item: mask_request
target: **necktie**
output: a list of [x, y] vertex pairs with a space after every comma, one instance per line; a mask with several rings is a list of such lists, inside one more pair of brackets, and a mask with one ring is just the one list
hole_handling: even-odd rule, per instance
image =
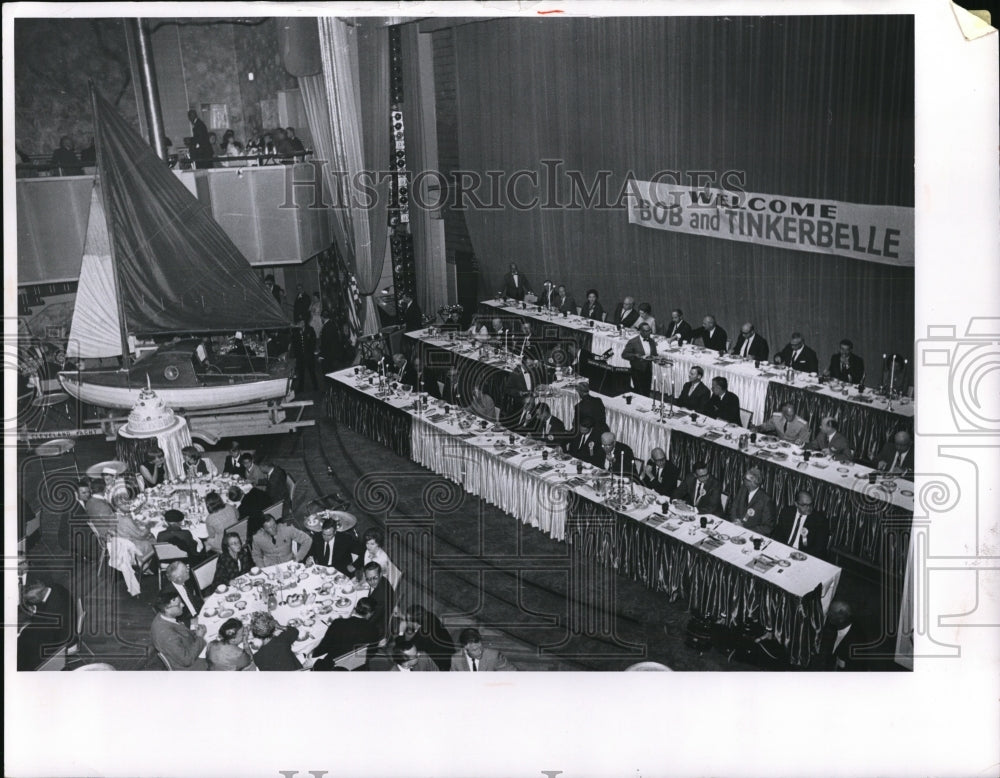
[[788, 423], [787, 418], [784, 422], [783, 431], [785, 433], [787, 433], [788, 427]]
[[788, 544], [795, 548], [798, 548], [797, 537], [800, 530], [800, 526], [803, 517], [801, 513], [797, 511], [796, 517], [791, 534], [788, 541]]
[[801, 350], [798, 350], [793, 352], [792, 359], [793, 365], [796, 360], [797, 360]]
[[747, 356], [750, 340], [751, 339], [746, 339], [744, 342], [741, 354], [743, 357]]
[[478, 671], [478, 663], [477, 659], [473, 658], [472, 659], [472, 671]]
[[890, 469], [893, 470], [901, 469], [902, 455], [897, 451]]
[[324, 556], [328, 566], [332, 563], [332, 543], [328, 541], [325, 544]]
[[702, 491], [703, 487], [700, 480], [696, 480], [695, 492], [694, 499], [694, 503], [695, 507], [696, 507], [702, 495]]

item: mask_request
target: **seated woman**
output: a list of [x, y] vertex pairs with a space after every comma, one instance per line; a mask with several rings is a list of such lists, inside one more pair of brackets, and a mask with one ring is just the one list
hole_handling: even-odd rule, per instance
[[139, 470], [139, 474], [143, 482], [144, 487], [149, 488], [164, 483], [168, 478], [164, 452], [160, 448], [155, 448], [150, 451], [148, 455], [140, 465]]
[[268, 612], [256, 612], [251, 617], [250, 625], [253, 636], [264, 642], [254, 655], [254, 661], [259, 671], [296, 671], [303, 668], [292, 649], [292, 645], [298, 638], [298, 630], [294, 627], [287, 627], [280, 631], [277, 621]]
[[400, 575], [400, 571], [391, 561], [382, 547], [384, 543], [384, 534], [380, 529], [372, 527], [364, 533], [363, 538], [365, 549], [363, 564], [357, 566], [360, 573], [363, 571], [364, 566], [373, 561], [379, 564], [385, 576], [394, 589], [397, 588]]
[[221, 553], [223, 549], [223, 539], [226, 529], [238, 521], [237, 509], [231, 505], [227, 505], [218, 493], [213, 491], [206, 494], [204, 500], [208, 514], [206, 518], [206, 526], [209, 534], [205, 542], [206, 548], [217, 553]]
[[223, 539], [223, 550], [218, 559], [213, 585], [228, 584], [234, 579], [249, 572], [253, 565], [250, 553], [245, 547], [239, 535], [234, 532], [226, 532]]
[[236, 618], [230, 618], [221, 625], [218, 635], [218, 639], [210, 643], [207, 648], [207, 669], [211, 671], [237, 671], [246, 669], [252, 665], [253, 659], [248, 649], [248, 641], [245, 628], [240, 620]]
[[181, 452], [184, 463], [184, 469], [186, 477], [193, 479], [202, 476], [214, 476], [219, 474], [216, 465], [211, 460], [202, 458], [202, 454], [195, 446], [191, 445], [182, 448]]
[[136, 547], [139, 553], [143, 557], [153, 552], [154, 537], [148, 528], [141, 527], [131, 516], [124, 512], [119, 512], [117, 516], [117, 524], [115, 534], [119, 537], [130, 540]]
[[491, 422], [496, 422], [498, 417], [498, 412], [496, 406], [492, 397], [484, 392], [479, 385], [474, 385], [472, 389], [472, 400], [469, 407], [472, 412], [485, 419]]

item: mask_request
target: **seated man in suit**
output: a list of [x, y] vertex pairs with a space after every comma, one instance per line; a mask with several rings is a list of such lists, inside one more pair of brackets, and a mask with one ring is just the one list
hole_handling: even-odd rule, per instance
[[225, 459], [223, 473], [229, 475], [236, 475], [241, 478], [245, 478], [246, 472], [241, 462], [242, 453], [239, 441], [235, 440], [231, 443], [229, 452]]
[[816, 352], [805, 344], [802, 334], [796, 331], [791, 334], [789, 342], [781, 351], [775, 354], [773, 360], [774, 364], [788, 366], [797, 371], [811, 373], [818, 373], [818, 358]]
[[614, 475], [622, 474], [630, 480], [634, 475], [634, 456], [631, 448], [626, 444], [617, 441], [615, 434], [609, 430], [601, 434], [601, 451], [599, 460], [596, 464]]
[[771, 535], [774, 540], [825, 560], [829, 542], [829, 522], [824, 512], [813, 510], [813, 495], [808, 491], [802, 490], [796, 493], [795, 505], [783, 507], [778, 513], [776, 523]]
[[740, 334], [732, 350], [732, 354], [747, 359], [766, 361], [770, 354], [768, 342], [755, 330], [753, 323], [747, 322], [742, 325]]
[[566, 443], [567, 436], [564, 424], [561, 420], [552, 415], [550, 407], [547, 403], [538, 403], [535, 414], [536, 425], [532, 435], [547, 445], [561, 447]]
[[388, 646], [373, 656], [368, 668], [373, 671], [396, 671], [403, 672], [426, 671], [439, 671], [438, 666], [429, 655], [419, 649], [414, 641], [401, 636], [394, 641], [390, 650]]
[[601, 450], [599, 437], [600, 433], [594, 429], [594, 420], [588, 415], [583, 415], [580, 419], [579, 426], [574, 432], [567, 445], [567, 451], [571, 456], [592, 464], [600, 457]]
[[409, 294], [403, 293], [399, 298], [399, 302], [398, 311], [403, 323], [404, 331], [409, 332], [423, 328], [423, 320], [422, 311]]
[[619, 327], [632, 327], [639, 318], [639, 314], [635, 307], [635, 301], [633, 296], [626, 296], [621, 303], [617, 305], [613, 316], [609, 323], [614, 324]]
[[746, 472], [742, 484], [729, 504], [727, 514], [728, 520], [753, 532], [770, 536], [776, 521], [776, 506], [772, 497], [761, 488], [763, 478], [760, 469], [753, 467]]
[[853, 452], [846, 437], [839, 430], [839, 423], [834, 417], [823, 417], [820, 430], [807, 446], [811, 450], [823, 452], [838, 462], [848, 462], [853, 461]]
[[312, 538], [305, 532], [292, 525], [283, 523], [279, 524], [273, 516], [265, 515], [263, 525], [251, 538], [251, 551], [255, 564], [262, 568], [295, 560], [302, 561], [312, 549]]
[[293, 648], [293, 644], [298, 640], [299, 635], [298, 628], [291, 626], [282, 628], [269, 612], [260, 611], [251, 615], [250, 629], [253, 636], [264, 642], [254, 655], [254, 663], [259, 671], [285, 671], [292, 672], [301, 670], [302, 666]]
[[728, 337], [727, 333], [722, 327], [717, 325], [714, 315], [706, 315], [703, 319], [702, 326], [690, 332], [692, 342], [701, 338], [704, 347], [711, 350], [724, 353], [727, 349]]
[[290, 495], [286, 472], [272, 461], [265, 460], [260, 463], [261, 470], [264, 474], [266, 478], [266, 490], [269, 498], [272, 504], [285, 501], [290, 500]]
[[762, 433], [775, 435], [781, 439], [799, 446], [805, 446], [809, 441], [809, 430], [808, 423], [796, 414], [794, 405], [790, 403], [784, 403], [779, 412], [772, 414], [771, 418], [755, 429]]
[[156, 607], [157, 613], [150, 627], [150, 643], [169, 663], [171, 669], [175, 671], [207, 670], [206, 660], [198, 657], [207, 645], [205, 640], [206, 626], [199, 624], [190, 628], [180, 621], [185, 607], [178, 592], [171, 588], [165, 588], [158, 593]]
[[240, 454], [239, 462], [244, 471], [244, 478], [250, 483], [255, 486], [265, 486], [267, 478], [259, 466], [255, 463], [253, 455], [247, 452]]
[[662, 495], [669, 497], [675, 491], [679, 477], [679, 472], [676, 466], [668, 460], [663, 449], [658, 447], [653, 449], [639, 476], [640, 483]]
[[508, 413], [515, 412], [519, 414], [526, 400], [537, 387], [537, 376], [532, 374], [527, 359], [522, 359], [521, 365], [507, 376], [504, 387], [505, 408]]
[[516, 667], [510, 663], [504, 655], [496, 649], [484, 647], [480, 632], [473, 628], [466, 628], [459, 634], [459, 642], [462, 648], [451, 657], [450, 671], [459, 671], [486, 672], [493, 671], [517, 671]]
[[536, 402], [534, 396], [530, 395], [524, 398], [524, 402], [520, 410], [516, 416], [512, 415], [508, 415], [504, 420], [505, 426], [518, 434], [526, 436], [532, 436], [535, 432], [537, 427], [536, 408]]
[[354, 576], [357, 569], [355, 564], [363, 553], [363, 548], [354, 528], [338, 533], [338, 524], [332, 519], [326, 519], [323, 524], [320, 534], [313, 537], [312, 544], [307, 558], [311, 558], [315, 564], [333, 568], [350, 577]]
[[253, 486], [249, 491], [242, 495], [237, 509], [238, 519], [242, 520], [261, 513], [272, 504], [269, 499], [267, 493], [261, 489]]
[[691, 367], [689, 371], [689, 379], [683, 386], [677, 402], [678, 406], [702, 414], [706, 413], [711, 395], [709, 388], [702, 381], [704, 371], [702, 367], [697, 365]]
[[574, 408], [574, 429], [578, 430], [580, 426], [580, 421], [583, 416], [589, 416], [592, 421], [592, 427], [596, 428], [598, 433], [607, 428], [606, 419], [606, 410], [602, 400], [589, 392], [589, 381], [585, 379], [576, 384], [576, 389], [579, 399]]
[[875, 459], [877, 470], [893, 474], [897, 474], [906, 479], [913, 480], [914, 464], [912, 439], [909, 433], [905, 431], [899, 431], [880, 450]]
[[516, 263], [510, 263], [508, 272], [504, 275], [502, 292], [505, 298], [512, 298], [518, 301], [523, 301], [526, 293], [531, 291], [531, 286], [526, 276], [520, 272]]
[[313, 667], [313, 671], [322, 671], [333, 670], [336, 659], [359, 648], [370, 648], [378, 644], [381, 637], [375, 618], [375, 605], [369, 598], [363, 597], [358, 600], [350, 617], [346, 619], [335, 619], [331, 622], [319, 644], [312, 650], [312, 657], [321, 657]]
[[859, 384], [864, 380], [865, 372], [864, 362], [862, 358], [853, 353], [853, 342], [846, 338], [840, 341], [838, 353], [832, 355], [826, 375], [834, 379], [850, 384]]
[[188, 624], [192, 619], [196, 619], [204, 604], [204, 599], [198, 586], [192, 575], [189, 564], [185, 561], [177, 560], [169, 564], [166, 570], [165, 575], [169, 584], [164, 584], [163, 589], [174, 589], [177, 595], [181, 599], [184, 609], [179, 618], [184, 624]]
[[562, 299], [559, 293], [555, 288], [551, 280], [546, 279], [543, 284], [543, 288], [538, 298], [537, 304], [545, 308], [552, 308], [557, 309], [561, 306]]
[[420, 386], [425, 378], [423, 364], [419, 357], [414, 355], [406, 363], [399, 379], [401, 383], [410, 387], [414, 391], [428, 391]]
[[367, 586], [368, 592], [367, 596], [372, 600], [375, 611], [373, 617], [379, 630], [379, 640], [390, 633], [390, 620], [396, 604], [394, 589], [383, 574], [381, 566], [376, 562], [372, 561], [363, 566], [363, 585]]
[[694, 463], [692, 472], [688, 474], [674, 492], [673, 497], [686, 502], [696, 508], [699, 513], [705, 513], [722, 516], [723, 511], [721, 496], [721, 485], [719, 481], [710, 475], [708, 465], [701, 461]]
[[439, 380], [433, 381], [434, 389], [431, 394], [446, 403], [458, 406], [465, 406], [470, 399], [466, 396], [463, 373], [457, 365], [451, 365]]
[[728, 379], [720, 376], [712, 379], [712, 386], [711, 395], [705, 412], [708, 416], [738, 425], [742, 424], [739, 399], [735, 394], [728, 392]]
[[403, 353], [394, 353], [392, 356], [392, 365], [391, 372], [387, 372], [387, 378], [389, 381], [404, 382], [404, 376], [409, 365], [409, 361]]
[[157, 542], [173, 544], [187, 555], [188, 559], [193, 561], [200, 558], [202, 547], [200, 540], [196, 539], [189, 530], [183, 528], [182, 524], [185, 518], [184, 513], [176, 509], [169, 509], [162, 514], [167, 527], [159, 532], [156, 538]]
[[571, 315], [577, 314], [578, 308], [575, 298], [571, 295], [569, 295], [564, 285], [558, 285], [557, 292], [560, 298], [559, 311]]
[[691, 342], [692, 327], [684, 318], [683, 311], [678, 308], [671, 311], [671, 320], [666, 329], [666, 335], [668, 339], [682, 344]]
[[630, 371], [633, 385], [636, 393], [646, 396], [650, 395], [652, 376], [652, 363], [649, 358], [657, 356], [656, 343], [652, 340], [650, 326], [643, 322], [639, 328], [639, 334], [628, 341], [622, 352], [622, 358], [628, 361], [631, 367]]

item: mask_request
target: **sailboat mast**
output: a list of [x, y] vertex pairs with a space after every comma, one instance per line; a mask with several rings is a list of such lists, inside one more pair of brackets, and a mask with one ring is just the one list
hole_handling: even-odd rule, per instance
[[101, 194], [104, 205], [105, 217], [108, 221], [108, 228], [110, 251], [118, 314], [122, 353], [122, 365], [126, 370], [130, 367], [131, 359], [129, 350], [125, 316], [119, 273], [119, 266], [112, 219], [112, 211], [110, 205], [107, 188], [102, 182], [103, 158], [102, 146], [104, 142], [103, 133], [98, 117], [98, 111], [95, 87], [92, 80], [88, 80], [95, 126], [94, 131], [97, 168], [97, 180], [101, 190]]

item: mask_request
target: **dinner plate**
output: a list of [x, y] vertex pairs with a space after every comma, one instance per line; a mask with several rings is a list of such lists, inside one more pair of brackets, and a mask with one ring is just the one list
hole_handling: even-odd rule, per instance
[[338, 597], [334, 602], [335, 607], [340, 608], [346, 608], [351, 606], [352, 602], [350, 598], [344, 597]]
[[781, 567], [788, 567], [792, 564], [786, 559], [779, 559], [778, 561], [777, 559], [777, 564]]
[[912, 490], [905, 489], [901, 489], [899, 494], [909, 497], [913, 497], [914, 493]]
[[808, 557], [802, 552], [798, 551], [794, 551], [790, 553], [790, 558], [796, 561], [805, 561]]
[[237, 610], [246, 610], [248, 606], [247, 602], [240, 600], [234, 603]]
[[233, 592], [226, 595], [224, 599], [228, 602], [235, 602], [240, 599], [240, 594], [237, 592]]
[[845, 467], [839, 467], [838, 466], [837, 471], [841, 473], [845, 473], [845, 474], [849, 472], [849, 468]]
[[234, 614], [234, 610], [226, 608], [228, 609], [219, 610], [218, 615], [221, 618], [229, 618]]
[[216, 589], [216, 593], [222, 594], [228, 591], [228, 586], [225, 584], [220, 584]]
[[746, 538], [742, 536], [737, 536], [729, 538], [730, 542], [737, 545], [742, 545], [746, 543]]
[[209, 608], [202, 611], [202, 615], [206, 617], [213, 617], [218, 613], [217, 609], [213, 608]]

